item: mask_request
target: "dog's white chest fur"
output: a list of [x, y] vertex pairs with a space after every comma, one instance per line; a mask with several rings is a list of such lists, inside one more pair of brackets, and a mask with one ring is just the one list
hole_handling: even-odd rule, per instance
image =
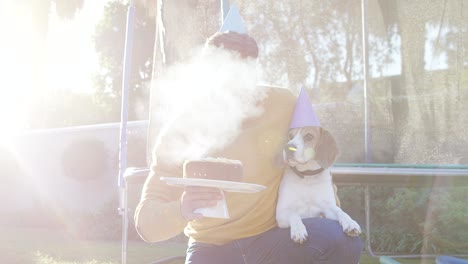
[[331, 206], [336, 205], [333, 188], [330, 175], [328, 169], [317, 175], [313, 176], [308, 176], [301, 178], [295, 174], [290, 168], [286, 169], [280, 188], [277, 209], [277, 218], [279, 227], [290, 227], [289, 216], [294, 213], [299, 215], [302, 218], [318, 217], [324, 214], [326, 209]]
[[329, 219], [338, 221], [342, 227], [344, 232], [351, 236], [359, 235], [361, 232], [359, 225], [347, 214], [337, 206], [331, 176], [328, 169], [326, 169], [318, 175], [301, 178], [288, 168], [285, 172], [280, 186], [276, 214], [277, 223], [280, 228], [291, 227], [291, 237], [295, 242], [302, 243], [307, 239], [308, 233], [302, 221], [303, 218], [322, 217]]

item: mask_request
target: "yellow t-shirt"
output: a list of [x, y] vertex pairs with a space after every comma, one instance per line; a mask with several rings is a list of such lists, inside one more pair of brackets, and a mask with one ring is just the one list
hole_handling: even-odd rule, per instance
[[145, 241], [154, 242], [169, 239], [184, 230], [185, 234], [195, 241], [216, 244], [224, 244], [234, 240], [259, 234], [276, 226], [275, 212], [278, 190], [284, 168], [275, 165], [275, 157], [279, 154], [287, 139], [289, 125], [296, 100], [295, 96], [287, 89], [271, 87], [261, 87], [267, 89], [267, 97], [261, 103], [263, 110], [262, 115], [244, 121], [242, 129], [233, 142], [212, 156], [242, 161], [244, 174], [243, 181], [267, 186], [266, 190], [256, 193], [242, 193], [226, 192], [226, 199], [231, 219], [203, 218], [187, 222], [180, 214], [180, 199], [183, 189], [179, 187], [170, 186], [158, 179], [162, 175], [182, 176], [182, 166], [166, 167], [159, 161], [159, 165], [153, 166], [143, 188], [141, 200], [135, 211], [135, 224], [140, 235]]

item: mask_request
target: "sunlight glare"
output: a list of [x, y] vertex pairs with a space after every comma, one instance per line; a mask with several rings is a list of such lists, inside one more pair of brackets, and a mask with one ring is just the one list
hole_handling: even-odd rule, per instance
[[[59, 19], [55, 13], [53, 4], [49, 18], [46, 49], [41, 60], [35, 60], [39, 54], [34, 52], [41, 50], [36, 40], [34, 26], [36, 22], [32, 20], [32, 8], [29, 1], [6, 0], [0, 3], [0, 105], [0, 141], [6, 141], [11, 136], [22, 130], [28, 128], [28, 120], [31, 110], [29, 109], [34, 102], [42, 100], [39, 96], [47, 98], [56, 91], [65, 90], [76, 93], [91, 93], [95, 91], [92, 81], [92, 75], [99, 70], [98, 60], [94, 48], [93, 36], [96, 24], [101, 17], [106, 1], [86, 1], [82, 9], [71, 20]], [[43, 69], [42, 73], [35, 73], [42, 80], [38, 83], [34, 76], [34, 60], [44, 64], [35, 69]]]
[[94, 43], [92, 37], [94, 33], [96, 23], [100, 17], [103, 7], [102, 1], [85, 1], [83, 9], [76, 13], [75, 18], [68, 20], [58, 18], [53, 9], [49, 19], [48, 48], [47, 81], [51, 89], [55, 90], [59, 89], [63, 89], [79, 93], [90, 93], [94, 91], [92, 81], [92, 75], [99, 69], [97, 56], [94, 50]]
[[0, 48], [0, 84], [0, 142], [8, 140], [12, 135], [25, 126], [26, 114], [28, 110], [28, 97], [31, 87], [31, 71], [32, 67], [31, 62], [31, 50], [32, 40], [31, 17], [24, 14], [31, 10], [26, 3], [11, 1], [6, 1], [0, 5], [0, 33], [1, 31]]

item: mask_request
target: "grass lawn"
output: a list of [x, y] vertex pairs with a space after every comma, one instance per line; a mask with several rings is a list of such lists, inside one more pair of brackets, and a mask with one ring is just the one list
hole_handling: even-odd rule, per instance
[[[0, 263], [17, 264], [114, 264], [121, 263], [121, 241], [90, 241], [73, 239], [68, 236], [49, 229], [23, 228], [10, 228], [0, 227]], [[165, 243], [160, 246], [156, 244], [151, 245], [141, 241], [129, 241], [127, 252], [128, 263], [150, 263], [155, 260], [169, 256], [184, 254], [186, 246], [185, 243]]]
[[[59, 232], [49, 229], [25, 228], [12, 228], [0, 227], [0, 263], [17, 264], [116, 264], [121, 263], [121, 241], [94, 241], [73, 239]], [[132, 264], [148, 263], [169, 256], [184, 254], [186, 246], [185, 243], [176, 243], [176, 242], [157, 244], [150, 244], [140, 241], [129, 241], [127, 253], [127, 263]], [[360, 264], [370, 264], [379, 263], [378, 259], [374, 259], [364, 254], [361, 258]], [[399, 260], [399, 262], [407, 264], [434, 263], [433, 259], [425, 262], [419, 260]]]

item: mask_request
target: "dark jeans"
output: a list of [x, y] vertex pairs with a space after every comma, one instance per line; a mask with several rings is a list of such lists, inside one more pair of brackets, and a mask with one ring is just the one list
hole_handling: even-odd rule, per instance
[[274, 228], [261, 234], [251, 237], [237, 240], [221, 246], [197, 242], [189, 244], [187, 251], [187, 255], [186, 264], [257, 264], [264, 263], [287, 264], [354, 264], [358, 263], [362, 252], [363, 244], [359, 237], [350, 237], [345, 234], [337, 221], [321, 218], [302, 219], [308, 231], [308, 240], [302, 244], [295, 243], [290, 239], [290, 228]]

